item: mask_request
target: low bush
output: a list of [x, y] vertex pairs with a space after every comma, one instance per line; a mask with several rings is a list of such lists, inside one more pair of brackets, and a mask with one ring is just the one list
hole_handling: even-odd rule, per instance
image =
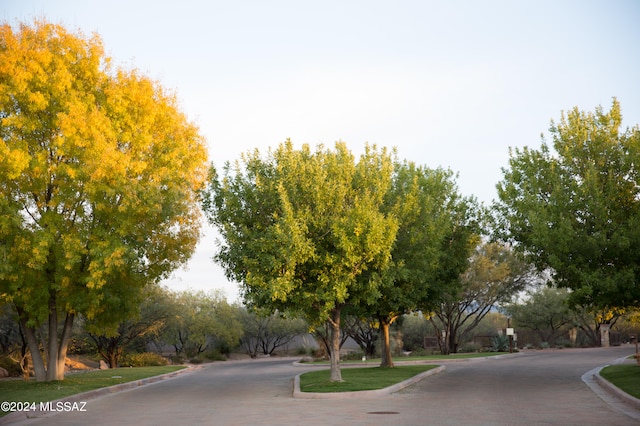
[[13, 377], [17, 377], [22, 376], [22, 371], [19, 364], [8, 356], [0, 356], [0, 367], [4, 368], [8, 372], [9, 376]]
[[177, 365], [185, 363], [184, 362], [184, 357], [183, 357], [180, 355], [175, 354], [170, 356], [170, 360], [172, 364], [177, 364]]
[[479, 352], [481, 348], [482, 347], [478, 344], [473, 342], [467, 342], [459, 347], [458, 349], [458, 353], [470, 353]]
[[363, 354], [364, 356], [363, 352], [359, 351], [353, 351], [355, 352], [351, 352], [341, 355], [341, 360], [349, 361], [358, 360], [362, 360]]
[[438, 354], [441, 352], [439, 351], [430, 349], [426, 349], [419, 347], [418, 348], [414, 348], [413, 352], [412, 350], [410, 356], [414, 357], [425, 356], [429, 356], [433, 355]]
[[509, 336], [505, 335], [506, 334], [502, 334], [494, 337], [492, 341], [492, 351], [497, 352], [505, 352], [509, 350]]
[[150, 352], [146, 352], [144, 353], [134, 354], [130, 354], [124, 357], [120, 363], [120, 366], [125, 367], [136, 367], [159, 366], [164, 366], [168, 364], [168, 360], [162, 356], [156, 353]]
[[227, 353], [225, 352], [221, 352], [217, 350], [213, 350], [215, 351], [209, 351], [204, 354], [204, 358], [209, 361], [226, 361], [227, 359]]

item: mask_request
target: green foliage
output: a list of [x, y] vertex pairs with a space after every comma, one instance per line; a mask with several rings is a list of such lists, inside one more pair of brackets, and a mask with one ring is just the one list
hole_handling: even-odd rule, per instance
[[160, 335], [171, 315], [170, 293], [166, 290], [157, 285], [151, 285], [143, 289], [143, 299], [130, 318], [120, 322], [115, 330], [110, 327], [104, 329], [98, 321], [85, 321], [84, 324], [86, 333], [93, 343], [94, 348], [111, 368], [119, 366], [119, 358], [125, 350], [137, 352], [144, 351], [148, 343], [159, 340]]
[[544, 140], [539, 150], [528, 148], [511, 150], [508, 168], [503, 170], [504, 178], [498, 185], [499, 203], [495, 206], [501, 217], [501, 237], [517, 243], [517, 247], [527, 254], [540, 270], [551, 270], [555, 284], [573, 289], [570, 298], [572, 303], [593, 306], [636, 306], [640, 300], [639, 272], [640, 238], [640, 130], [637, 126], [632, 129], [621, 130], [622, 118], [618, 101], [614, 99], [608, 112], [599, 107], [592, 113], [581, 112], [576, 108], [561, 116], [560, 123], [551, 123], [552, 148]]
[[495, 336], [492, 340], [492, 351], [495, 352], [505, 352], [509, 350], [509, 338], [510, 337], [505, 334], [500, 334]]
[[277, 349], [287, 345], [296, 337], [308, 332], [309, 328], [308, 324], [303, 320], [299, 318], [291, 318], [286, 316], [279, 312], [269, 314], [259, 311], [240, 308], [240, 319], [243, 329], [243, 334], [240, 340], [240, 344], [249, 356], [256, 358], [259, 352], [264, 355], [272, 355]]
[[553, 343], [555, 340], [567, 326], [573, 325], [573, 316], [568, 304], [569, 292], [565, 289], [559, 289], [544, 287], [537, 291], [529, 294], [527, 300], [521, 303], [508, 305], [505, 309], [507, 313], [511, 316], [515, 326], [533, 330], [539, 336], [540, 341]]
[[494, 242], [489, 242], [476, 247], [467, 267], [459, 276], [453, 279], [448, 291], [441, 300], [440, 304], [434, 311], [431, 321], [436, 329], [436, 336], [441, 335], [441, 330], [447, 334], [443, 353], [457, 351], [459, 345], [471, 339], [473, 331], [480, 325], [485, 316], [489, 315], [491, 310], [510, 301], [530, 284], [533, 278], [532, 268], [515, 252], [508, 246]]
[[453, 173], [447, 170], [416, 167], [412, 162], [396, 163], [392, 185], [385, 198], [384, 209], [397, 216], [399, 227], [391, 254], [392, 260], [388, 268], [377, 272], [381, 275], [383, 284], [380, 288], [380, 297], [369, 306], [362, 308], [374, 312], [380, 323], [381, 335], [381, 346], [383, 350], [382, 366], [392, 366], [390, 345], [388, 341], [389, 327], [398, 316], [411, 311], [432, 309], [465, 268], [470, 254], [478, 239], [480, 210], [475, 200], [463, 197], [458, 193]]
[[239, 312], [237, 308], [228, 304], [225, 298], [220, 293], [191, 292], [168, 293], [169, 315], [163, 328], [161, 336], [163, 341], [173, 346], [178, 354], [191, 358], [209, 350], [235, 347], [238, 343], [243, 331], [242, 325], [239, 318]]
[[359, 318], [356, 316], [347, 315], [342, 321], [343, 333], [348, 336], [356, 342], [362, 351], [368, 358], [376, 355], [378, 347], [379, 333], [379, 322], [373, 318]]
[[348, 302], [376, 299], [378, 283], [374, 279], [362, 280], [361, 275], [367, 270], [387, 262], [397, 226], [393, 217], [382, 213], [379, 209], [391, 180], [392, 164], [389, 153], [369, 147], [357, 163], [344, 143], [336, 143], [334, 151], [320, 146], [313, 152], [306, 144], [297, 151], [289, 140], [263, 158], [258, 151], [246, 154], [233, 167], [228, 163], [220, 180], [213, 170], [209, 190], [203, 204], [209, 219], [220, 231], [224, 239], [216, 258], [224, 267], [228, 277], [242, 283], [246, 300], [260, 306], [267, 306], [285, 311], [299, 309], [315, 324], [328, 319], [332, 309]]
[[[37, 380], [61, 380], [64, 376], [64, 359], [74, 319], [78, 313], [112, 331], [133, 312], [141, 300], [141, 289], [165, 277], [189, 258], [199, 237], [200, 215], [197, 198], [206, 177], [207, 150], [198, 130], [178, 108], [175, 97], [152, 80], [134, 71], [112, 70], [99, 38], [70, 33], [61, 26], [38, 20], [13, 28], [7, 24], [0, 25], [0, 243], [0, 303], [11, 302], [16, 306], [33, 359]], [[48, 335], [48, 354], [40, 354], [37, 331], [42, 324], [53, 332]]]
[[212, 168], [208, 191], [204, 195], [203, 206], [211, 223], [218, 228], [223, 238], [216, 260], [224, 267], [228, 277], [242, 283], [245, 300], [251, 304], [273, 310], [302, 312], [313, 326], [329, 320], [332, 326], [333, 377], [338, 381], [340, 372], [337, 361], [339, 349], [340, 310], [347, 305], [357, 306], [374, 302], [379, 296], [380, 281], [376, 275], [367, 273], [384, 267], [389, 261], [391, 248], [397, 231], [397, 218], [380, 210], [390, 184], [393, 168], [392, 156], [385, 150], [367, 146], [357, 162], [344, 143], [338, 142], [333, 150], [319, 146], [313, 152], [307, 144], [297, 151], [289, 140], [263, 158], [257, 151], [246, 154], [233, 167], [227, 163], [221, 179]]
[[[468, 342], [463, 344], [458, 348], [458, 353], [472, 353], [479, 352], [481, 348], [482, 347], [478, 344], [472, 342]], [[508, 350], [508, 345], [507, 348]]]
[[144, 367], [159, 366], [163, 366], [168, 364], [168, 360], [164, 357], [156, 353], [150, 352], [143, 353], [133, 354], [126, 355], [123, 359], [121, 363], [121, 367]]
[[0, 355], [0, 367], [4, 368], [8, 372], [10, 377], [17, 377], [22, 375], [22, 370], [18, 362], [8, 355]]
[[403, 349], [407, 351], [415, 351], [423, 348], [425, 337], [434, 336], [434, 331], [429, 321], [422, 314], [407, 314], [403, 316], [401, 327], [403, 337]]

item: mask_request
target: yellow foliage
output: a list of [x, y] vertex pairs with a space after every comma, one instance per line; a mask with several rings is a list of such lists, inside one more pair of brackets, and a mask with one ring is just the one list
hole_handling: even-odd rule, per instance
[[11, 207], [1, 223], [18, 224], [1, 230], [0, 241], [11, 240], [6, 261], [12, 269], [0, 278], [0, 292], [10, 276], [19, 282], [20, 291], [10, 296], [34, 311], [38, 308], [27, 305], [38, 294], [48, 296], [50, 288], [58, 291], [58, 301], [69, 309], [88, 305], [86, 314], [112, 313], [108, 309], [130, 309], [117, 305], [116, 297], [157, 279], [188, 259], [199, 236], [199, 214], [197, 192], [203, 187], [208, 171], [206, 144], [196, 128], [179, 109], [174, 95], [152, 80], [135, 71], [112, 70], [99, 37], [70, 32], [61, 26], [37, 20], [14, 27], [4, 23], [0, 28], [0, 198]]

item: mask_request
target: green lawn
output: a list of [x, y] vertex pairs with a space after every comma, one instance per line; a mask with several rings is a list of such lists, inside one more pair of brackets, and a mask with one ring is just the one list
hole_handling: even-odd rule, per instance
[[633, 364], [621, 364], [619, 365], [614, 365], [603, 368], [600, 372], [601, 376], [614, 385], [628, 394], [640, 399], [640, 366]]
[[303, 392], [345, 392], [382, 389], [408, 379], [423, 372], [437, 367], [437, 365], [411, 365], [409, 366], [400, 366], [392, 368], [369, 367], [363, 368], [343, 368], [341, 371], [343, 382], [330, 382], [330, 370], [322, 370], [305, 373], [300, 376], [300, 390]]
[[[186, 368], [183, 366], [157, 366], [153, 367], [122, 368], [67, 374], [63, 381], [41, 382], [18, 380], [0, 380], [0, 400], [5, 401], [38, 402], [47, 402], [84, 392], [101, 388], [174, 372]], [[0, 417], [9, 413], [0, 412]]]

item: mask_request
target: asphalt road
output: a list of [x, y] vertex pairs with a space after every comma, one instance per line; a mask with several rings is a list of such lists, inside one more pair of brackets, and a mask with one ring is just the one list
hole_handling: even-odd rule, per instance
[[614, 409], [593, 392], [580, 378], [587, 371], [633, 353], [635, 348], [625, 346], [616, 348], [568, 349], [552, 351], [530, 351], [509, 358], [447, 363], [445, 372], [430, 377], [402, 391], [383, 398], [329, 399], [292, 399], [292, 378], [311, 368], [292, 366], [292, 359], [274, 359], [215, 363], [190, 373], [149, 385], [87, 401], [85, 412], [64, 412], [43, 418], [26, 420], [25, 425], [166, 425], [173, 424], [254, 425], [543, 425], [638, 425], [638, 421]]

